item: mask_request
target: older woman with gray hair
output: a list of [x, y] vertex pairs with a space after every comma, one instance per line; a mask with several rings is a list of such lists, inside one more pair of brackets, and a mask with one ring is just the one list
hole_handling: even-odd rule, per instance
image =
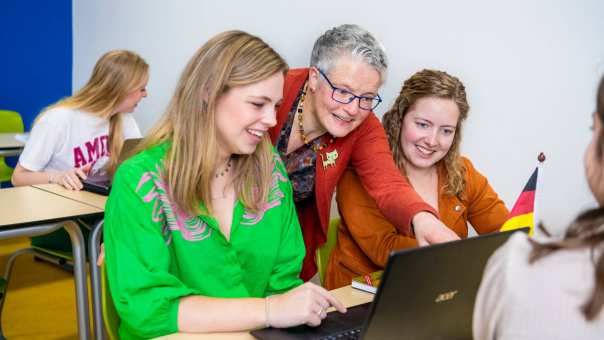
[[327, 230], [329, 225], [330, 203], [337, 184], [344, 171], [349, 167], [354, 169], [366, 190], [375, 201], [382, 214], [404, 234], [415, 235], [420, 245], [424, 245], [458, 239], [457, 235], [438, 220], [436, 211], [421, 199], [395, 165], [384, 130], [373, 111], [383, 100], [377, 92], [386, 79], [388, 63], [383, 47], [368, 31], [356, 25], [341, 25], [325, 32], [315, 43], [311, 56], [310, 67], [290, 70], [286, 76], [282, 103], [277, 111], [277, 125], [270, 130], [271, 138], [284, 162], [294, 190], [294, 197], [306, 247], [306, 253], [301, 274], [302, 279], [309, 280], [317, 271], [314, 256], [317, 248], [326, 241]]

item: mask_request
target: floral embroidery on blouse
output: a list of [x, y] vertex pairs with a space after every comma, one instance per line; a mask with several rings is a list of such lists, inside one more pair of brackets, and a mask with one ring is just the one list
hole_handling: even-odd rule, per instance
[[[192, 217], [179, 208], [170, 198], [168, 187], [164, 179], [164, 170], [157, 164], [155, 171], [149, 171], [142, 174], [135, 191], [138, 192], [142, 190], [142, 186], [146, 183], [150, 181], [154, 184], [149, 191], [143, 194], [142, 198], [145, 203], [154, 205], [151, 217], [153, 221], [162, 223], [162, 232], [167, 244], [171, 244], [171, 235], [169, 231], [179, 231], [184, 239], [190, 241], [201, 241], [211, 236], [212, 230], [207, 223], [197, 216]], [[280, 187], [280, 182], [287, 182], [287, 178], [282, 174], [278, 167], [273, 165], [271, 188], [268, 197], [268, 201], [255, 213], [245, 210], [242, 219], [241, 225], [248, 226], [255, 225], [263, 219], [266, 212], [275, 207], [280, 206], [285, 195]], [[273, 159], [273, 164], [276, 165], [277, 162], [282, 165], [281, 159], [275, 153]]]
[[276, 165], [277, 163], [282, 164], [280, 157], [276, 154], [274, 154], [273, 161], [273, 168], [271, 184], [271, 188], [268, 197], [268, 201], [261, 207], [257, 213], [250, 212], [246, 209], [242, 217], [241, 225], [245, 225], [247, 226], [254, 225], [261, 221], [268, 210], [281, 205], [282, 200], [285, 196], [283, 192], [280, 188], [279, 182], [286, 182], [287, 178], [283, 175]]
[[142, 186], [149, 181], [152, 181], [154, 185], [143, 197], [144, 203], [153, 203], [152, 221], [157, 222], [162, 222], [162, 226], [167, 228], [161, 228], [168, 245], [172, 239], [169, 230], [180, 231], [183, 238], [189, 241], [201, 241], [212, 235], [212, 229], [202, 219], [197, 216], [191, 217], [170, 200], [167, 185], [164, 179], [164, 172], [159, 165], [156, 165], [156, 171], [150, 171], [143, 173], [135, 191], [140, 192]]

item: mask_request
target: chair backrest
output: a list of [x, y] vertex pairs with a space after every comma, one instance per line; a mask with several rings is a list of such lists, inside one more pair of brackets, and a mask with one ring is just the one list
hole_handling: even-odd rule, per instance
[[13, 132], [18, 133], [24, 131], [24, 126], [23, 121], [21, 116], [18, 112], [14, 111], [6, 110], [0, 110], [0, 132], [6, 133], [7, 132]]
[[[16, 133], [20, 133], [24, 131], [24, 127], [23, 122], [21, 116], [18, 112], [7, 110], [0, 110], [0, 133], [8, 133], [12, 132]], [[4, 157], [0, 157], [0, 183], [10, 181], [13, 170], [12, 167], [8, 166], [5, 161]]]
[[329, 260], [330, 255], [337, 241], [337, 231], [340, 221], [339, 217], [331, 220], [328, 229], [327, 234], [327, 238], [326, 243], [317, 249], [316, 258], [316, 263], [318, 268], [321, 284], [323, 284]]
[[103, 320], [105, 328], [107, 335], [110, 340], [119, 340], [119, 331], [120, 319], [118, 314], [115, 308], [113, 301], [111, 297], [110, 290], [106, 275], [105, 264], [103, 263], [100, 268], [101, 274], [101, 292], [102, 310]]

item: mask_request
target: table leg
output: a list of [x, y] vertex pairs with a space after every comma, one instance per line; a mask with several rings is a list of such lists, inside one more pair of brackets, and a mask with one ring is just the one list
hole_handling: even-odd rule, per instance
[[101, 284], [100, 271], [97, 262], [99, 256], [101, 236], [103, 231], [103, 220], [100, 220], [93, 228], [89, 240], [89, 262], [90, 268], [93, 306], [93, 315], [95, 339], [100, 340], [104, 339], [102, 310], [101, 291]]
[[[11, 254], [7, 261], [5, 271], [4, 277], [0, 278], [0, 285], [1, 283], [0, 292], [0, 321], [1, 319], [1, 315], [3, 310], [3, 306], [6, 299], [6, 295], [11, 274], [14, 263], [17, 257], [23, 254], [28, 253], [35, 253], [35, 250], [31, 248], [24, 248], [18, 250]], [[4, 340], [6, 339], [3, 333], [2, 327], [0, 322], [0, 340]]]
[[78, 328], [78, 334], [80, 339], [90, 339], [89, 311], [88, 308], [88, 295], [86, 269], [86, 255], [84, 238], [78, 225], [72, 221], [68, 221], [63, 224], [71, 239], [72, 245], [72, 251], [74, 260], [74, 274], [76, 293], [77, 314]]

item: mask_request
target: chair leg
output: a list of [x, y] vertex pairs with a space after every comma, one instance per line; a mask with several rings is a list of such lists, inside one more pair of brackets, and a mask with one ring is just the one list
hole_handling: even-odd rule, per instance
[[101, 240], [103, 232], [104, 223], [103, 219], [97, 223], [93, 229], [89, 239], [89, 262], [91, 279], [92, 301], [94, 328], [94, 332], [96, 340], [101, 340], [105, 339], [102, 314], [101, 285], [101, 280], [99, 267], [97, 265], [97, 261], [99, 256]]
[[8, 288], [9, 281], [16, 258], [21, 255], [27, 253], [36, 253], [35, 249], [29, 248], [25, 248], [19, 250], [15, 252], [8, 258], [7, 262], [4, 276], [0, 278], [0, 340], [5, 340], [6, 338], [4, 337], [1, 322], [1, 318], [3, 307], [5, 300]]

